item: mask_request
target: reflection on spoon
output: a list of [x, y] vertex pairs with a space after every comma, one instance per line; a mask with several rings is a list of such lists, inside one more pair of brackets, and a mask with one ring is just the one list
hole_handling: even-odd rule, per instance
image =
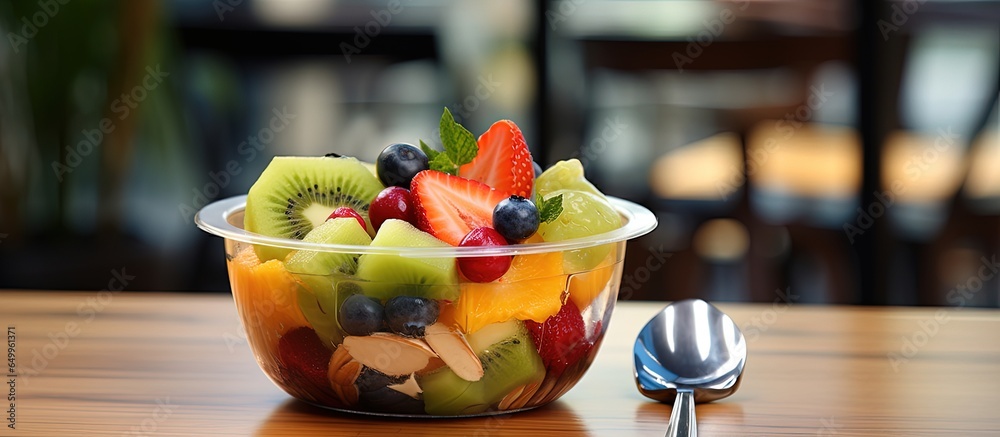
[[746, 343], [741, 331], [731, 318], [710, 304], [700, 299], [678, 301], [667, 306], [642, 329], [634, 345], [634, 375], [638, 389], [643, 395], [656, 400], [673, 404], [667, 436], [697, 436], [694, 404], [713, 401], [731, 395], [739, 386], [747, 355]]

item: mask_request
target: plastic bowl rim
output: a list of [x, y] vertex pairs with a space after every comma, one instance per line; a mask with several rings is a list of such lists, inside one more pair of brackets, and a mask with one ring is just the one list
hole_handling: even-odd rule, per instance
[[204, 231], [224, 238], [245, 243], [290, 249], [359, 254], [380, 254], [427, 258], [444, 257], [474, 257], [534, 254], [583, 249], [604, 244], [615, 243], [639, 237], [652, 231], [657, 226], [657, 221], [653, 213], [641, 205], [619, 198], [608, 196], [609, 201], [622, 217], [624, 226], [611, 231], [587, 237], [556, 242], [531, 243], [502, 246], [480, 247], [456, 247], [452, 246], [427, 248], [350, 245], [306, 242], [300, 240], [271, 237], [249, 232], [229, 222], [229, 218], [245, 209], [247, 195], [240, 195], [216, 201], [202, 208], [194, 217], [195, 224]]

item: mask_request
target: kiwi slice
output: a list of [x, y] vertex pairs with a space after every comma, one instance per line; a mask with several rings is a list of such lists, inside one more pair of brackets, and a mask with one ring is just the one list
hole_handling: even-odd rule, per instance
[[[358, 254], [338, 252], [299, 250], [288, 255], [285, 262], [286, 269], [290, 272], [308, 275], [327, 275], [333, 273], [352, 275], [357, 267]], [[302, 241], [306, 242], [368, 246], [373, 240], [354, 218], [337, 218], [325, 222], [308, 233]]]
[[[324, 343], [331, 348], [344, 338], [337, 319], [338, 306], [350, 295], [359, 289], [350, 279], [357, 266], [357, 254], [347, 253], [299, 250], [288, 255], [285, 265], [287, 270], [295, 274], [299, 280], [298, 303], [302, 313]], [[349, 244], [354, 245], [368, 245], [372, 240], [354, 218], [337, 218], [328, 221], [309, 232], [303, 240], [307, 242]]]
[[297, 292], [297, 303], [306, 319], [326, 346], [332, 349], [343, 341], [345, 334], [339, 325], [338, 314], [339, 308], [350, 295], [361, 293], [360, 285], [346, 276], [335, 274], [335, 275], [311, 277], [300, 283]]
[[484, 373], [480, 381], [472, 382], [464, 380], [448, 368], [426, 375], [419, 381], [422, 389], [426, 413], [433, 415], [451, 415], [480, 414], [494, 407], [509, 393], [517, 387], [539, 381], [544, 377], [545, 371], [544, 366], [522, 322], [513, 319], [508, 321], [489, 325], [468, 336], [469, 343], [481, 361]]
[[[415, 296], [441, 300], [456, 300], [459, 295], [457, 269], [454, 257], [419, 258], [402, 256], [393, 254], [365, 254], [359, 258], [356, 276], [365, 282], [363, 288], [366, 295], [385, 301], [399, 295]], [[448, 247], [449, 245], [422, 231], [405, 221], [393, 219], [389, 219], [382, 224], [371, 244], [372, 247]]]
[[[359, 213], [366, 221], [366, 230], [372, 229], [368, 216], [369, 204], [384, 187], [358, 159], [347, 157], [275, 157], [270, 163], [249, 191], [245, 211], [244, 226], [247, 231], [273, 237], [302, 239], [312, 230], [325, 222], [334, 209], [343, 206], [350, 207]], [[254, 248], [261, 260], [282, 259], [291, 251], [285, 249], [259, 245]]]

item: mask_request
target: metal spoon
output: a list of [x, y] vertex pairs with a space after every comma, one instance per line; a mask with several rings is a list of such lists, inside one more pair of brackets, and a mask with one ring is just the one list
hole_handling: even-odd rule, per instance
[[697, 430], [694, 404], [722, 399], [734, 393], [740, 384], [747, 355], [746, 343], [742, 332], [729, 316], [710, 304], [700, 299], [691, 299], [672, 303], [661, 310], [640, 332], [634, 346], [634, 375], [638, 389], [644, 396], [663, 402], [672, 403], [673, 407], [667, 432], [668, 437], [697, 435]]

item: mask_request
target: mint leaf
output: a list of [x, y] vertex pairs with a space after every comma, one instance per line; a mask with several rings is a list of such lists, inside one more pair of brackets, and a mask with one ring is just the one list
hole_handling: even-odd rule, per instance
[[429, 160], [429, 165], [430, 169], [435, 170], [454, 175], [457, 175], [457, 167], [447, 154], [442, 152], [438, 154], [435, 158]]
[[542, 223], [548, 223], [556, 220], [563, 211], [562, 202], [563, 195], [559, 194], [546, 200], [540, 195], [536, 196], [536, 205], [539, 212], [539, 218]]
[[[455, 121], [450, 111], [445, 108], [440, 121], [440, 135], [444, 148], [444, 152], [434, 153], [433, 158], [429, 153], [430, 168], [457, 176], [459, 167], [472, 161], [478, 153], [478, 147], [475, 137], [466, 129]], [[429, 147], [423, 150], [427, 153]]]
[[436, 150], [429, 146], [422, 140], [420, 140], [419, 143], [421, 149], [425, 154], [428, 158], [429, 161], [433, 161], [441, 152]]

